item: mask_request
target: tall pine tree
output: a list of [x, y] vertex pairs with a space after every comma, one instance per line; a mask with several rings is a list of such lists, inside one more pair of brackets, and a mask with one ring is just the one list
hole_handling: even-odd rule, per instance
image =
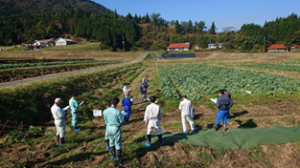
[[213, 34], [212, 35], [216, 34], [216, 30], [215, 23], [213, 22], [209, 30], [209, 34]]

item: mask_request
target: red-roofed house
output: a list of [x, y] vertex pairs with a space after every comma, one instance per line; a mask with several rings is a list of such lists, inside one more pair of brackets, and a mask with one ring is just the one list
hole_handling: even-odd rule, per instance
[[284, 44], [272, 44], [267, 48], [268, 52], [283, 52], [287, 51], [287, 49]]
[[190, 42], [185, 42], [187, 43], [177, 43], [171, 44], [167, 47], [167, 51], [188, 51], [190, 48]]
[[293, 51], [300, 50], [300, 45], [294, 45], [291, 47], [291, 51]]
[[53, 46], [55, 45], [55, 41], [51, 39], [47, 39], [43, 40], [36, 40], [32, 43], [31, 47], [32, 46], [34, 50], [38, 50], [48, 46]]

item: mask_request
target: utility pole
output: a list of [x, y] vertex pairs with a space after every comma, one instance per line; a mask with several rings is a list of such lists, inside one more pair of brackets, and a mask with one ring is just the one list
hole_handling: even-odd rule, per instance
[[122, 40], [123, 45], [123, 49], [125, 52], [125, 44], [124, 35], [123, 37], [123, 42]]
[[162, 48], [164, 52], [164, 35], [162, 38], [163, 44]]
[[266, 36], [264, 36], [264, 47], [263, 52], [267, 51], [266, 50]]

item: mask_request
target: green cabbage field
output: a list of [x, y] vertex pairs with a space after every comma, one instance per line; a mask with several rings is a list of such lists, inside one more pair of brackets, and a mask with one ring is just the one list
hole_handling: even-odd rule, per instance
[[239, 65], [244, 67], [259, 68], [269, 69], [278, 70], [285, 71], [300, 72], [300, 65], [284, 64], [246, 64], [242, 65]]
[[198, 64], [190, 64], [186, 65], [183, 64], [179, 65], [159, 66], [160, 80], [160, 84], [162, 91], [163, 96], [166, 98], [178, 98], [180, 94], [186, 94], [189, 98], [194, 99], [199, 99], [203, 97], [203, 95], [207, 95], [207, 96], [215, 94], [218, 90], [224, 88], [228, 90], [233, 93], [245, 94], [244, 89], [250, 91], [255, 94], [260, 94], [287, 93], [292, 94], [292, 93], [300, 91], [300, 80], [289, 77], [282, 76], [265, 73], [242, 70]]
[[121, 62], [121, 60], [88, 60], [84, 61], [75, 61], [59, 62], [51, 62], [35, 63], [29, 63], [13, 64], [0, 64], [0, 69], [18, 68], [25, 67], [43, 66], [59, 65], [76, 64], [90, 63], [107, 62]]

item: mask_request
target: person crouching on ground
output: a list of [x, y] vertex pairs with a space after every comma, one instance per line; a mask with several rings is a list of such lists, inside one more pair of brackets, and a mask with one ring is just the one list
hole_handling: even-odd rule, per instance
[[140, 88], [142, 98], [142, 102], [143, 104], [146, 100], [150, 101], [148, 97], [147, 91], [147, 87], [145, 83], [142, 83], [142, 86]]
[[124, 107], [124, 111], [126, 114], [124, 117], [125, 122], [123, 123], [128, 124], [129, 124], [129, 118], [131, 115], [131, 109], [132, 103], [129, 97], [129, 93], [128, 91], [125, 95], [125, 96], [122, 100], [122, 106]]
[[63, 145], [65, 144], [64, 139], [66, 133], [65, 128], [65, 116], [66, 112], [62, 109], [60, 107], [61, 103], [63, 103], [63, 102], [60, 98], [56, 98], [54, 102], [54, 104], [51, 108], [51, 111], [54, 119], [54, 123], [56, 127], [56, 131], [57, 143], [55, 144], [59, 145]]
[[227, 123], [229, 110], [233, 105], [234, 104], [231, 99], [230, 99], [224, 95], [224, 90], [219, 90], [219, 96], [220, 96], [217, 100], [216, 106], [218, 107], [219, 111], [218, 111], [216, 120], [214, 125], [212, 129], [212, 130], [216, 130], [220, 122], [223, 121], [223, 125], [222, 131], [226, 131], [226, 125]]
[[190, 100], [188, 100], [186, 95], [183, 95], [182, 98], [184, 100], [180, 102], [179, 108], [181, 111], [181, 117], [182, 121], [183, 131], [184, 134], [188, 134], [188, 132], [186, 126], [186, 120], [190, 123], [190, 127], [191, 127], [193, 133], [197, 133], [196, 132], [193, 119], [194, 115], [194, 110], [192, 106], [192, 104]]
[[119, 104], [119, 99], [117, 98], [113, 98], [113, 99], [111, 102], [111, 107], [110, 107], [103, 111], [104, 118], [106, 125], [106, 132], [108, 136], [109, 140], [109, 144], [111, 155], [112, 153], [111, 159], [118, 157], [120, 162], [124, 161], [123, 160], [122, 156], [121, 131], [121, 127], [123, 122], [124, 124], [124, 118], [121, 112], [117, 109], [116, 109], [118, 102]]
[[146, 107], [146, 109], [144, 119], [146, 125], [148, 125], [147, 128], [147, 141], [145, 144], [145, 146], [150, 147], [151, 145], [151, 137], [152, 129], [155, 129], [158, 136], [159, 143], [162, 147], [164, 144], [164, 143], [162, 140], [162, 131], [160, 126], [161, 116], [161, 109], [159, 105], [155, 104], [156, 97], [154, 96], [152, 96], [151, 98], [150, 96], [151, 104]]
[[71, 109], [72, 118], [72, 122], [73, 130], [77, 132], [77, 131], [81, 131], [80, 130], [77, 126], [78, 118], [78, 110], [80, 106], [83, 106], [81, 105], [85, 102], [83, 100], [79, 105], [78, 102], [76, 100], [78, 96], [78, 95], [79, 94], [75, 93], [71, 96], [73, 97], [69, 100], [69, 104]]

